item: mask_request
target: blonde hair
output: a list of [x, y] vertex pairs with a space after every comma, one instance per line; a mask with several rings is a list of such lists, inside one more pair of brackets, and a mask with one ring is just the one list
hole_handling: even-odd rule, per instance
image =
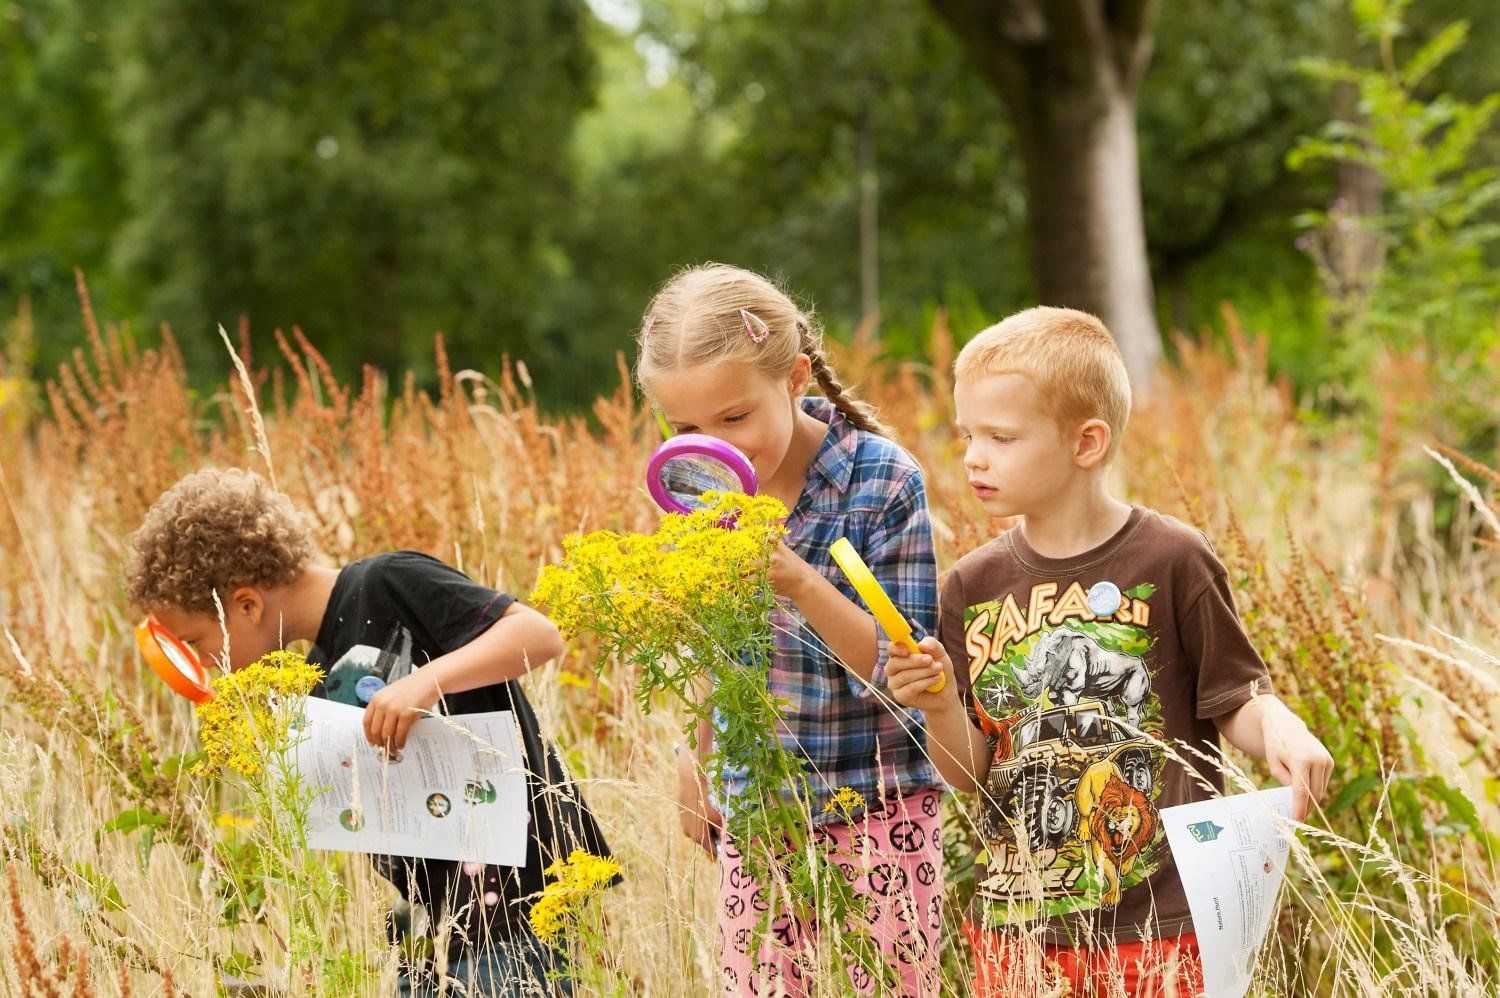
[[1015, 314], [980, 332], [962, 348], [954, 364], [955, 381], [961, 382], [988, 375], [1015, 374], [1029, 378], [1036, 386], [1046, 413], [1067, 431], [1089, 419], [1101, 419], [1110, 426], [1111, 436], [1106, 462], [1113, 458], [1123, 437], [1131, 407], [1131, 387], [1123, 356], [1108, 329], [1099, 318], [1079, 310], [1050, 307], [1034, 307]]
[[809, 356], [811, 373], [822, 394], [856, 427], [885, 436], [891, 436], [871, 405], [853, 397], [840, 383], [822, 349], [823, 334], [811, 315], [798, 308], [786, 293], [760, 274], [723, 264], [707, 264], [680, 270], [653, 298], [639, 328], [636, 374], [639, 385], [649, 397], [651, 380], [661, 372], [725, 361], [746, 362], [769, 378], [780, 379], [790, 372], [799, 353]]
[[184, 476], [153, 503], [139, 528], [129, 538], [131, 553], [126, 572], [127, 596], [132, 605], [143, 610], [179, 609], [191, 613], [216, 614], [214, 595], [226, 603], [233, 588], [244, 585], [268, 587], [290, 582], [310, 563], [314, 550], [309, 529], [289, 498], [276, 490], [258, 474], [236, 469], [206, 469]]

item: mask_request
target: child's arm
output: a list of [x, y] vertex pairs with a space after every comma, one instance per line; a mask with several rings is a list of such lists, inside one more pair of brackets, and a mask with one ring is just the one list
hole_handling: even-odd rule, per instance
[[1255, 696], [1232, 713], [1214, 719], [1219, 731], [1232, 745], [1249, 755], [1266, 761], [1273, 775], [1283, 784], [1293, 786], [1293, 818], [1298, 821], [1305, 820], [1313, 802], [1321, 799], [1325, 793], [1333, 765], [1332, 757], [1324, 745], [1278, 697], [1268, 694]]
[[[859, 546], [859, 554], [901, 612], [930, 630], [937, 612], [937, 573], [925, 489], [920, 474], [913, 472], [902, 479], [877, 516], [870, 531]], [[882, 666], [888, 641], [866, 608], [847, 597], [830, 581], [782, 541], [771, 555], [771, 583], [777, 594], [789, 598], [836, 657], [863, 681], [861, 696], [884, 681]]]
[[845, 597], [835, 586], [781, 541], [771, 555], [771, 583], [777, 593], [790, 599], [834, 655], [867, 683], [873, 682], [878, 650], [878, 634], [876, 622], [865, 610]]
[[407, 676], [384, 687], [371, 698], [364, 715], [364, 728], [369, 743], [398, 750], [404, 746], [411, 725], [436, 705], [441, 694], [458, 693], [514, 679], [538, 665], [561, 655], [565, 645], [555, 625], [538, 611], [517, 602], [511, 604], [491, 626], [468, 643], [434, 659]]
[[[930, 757], [947, 783], [957, 790], [970, 791], [977, 789], [990, 767], [993, 751], [982, 732], [971, 722], [960, 698], [951, 659], [937, 638], [929, 636], [919, 644], [920, 653], [914, 656], [900, 643], [892, 642], [886, 669], [887, 684], [892, 697], [905, 707], [920, 709], [924, 713]], [[939, 693], [928, 692], [939, 676], [946, 676], [946, 681]]]
[[722, 816], [709, 800], [707, 776], [704, 763], [712, 750], [712, 727], [706, 719], [699, 721], [697, 733], [698, 745], [696, 751], [679, 749], [676, 760], [677, 778], [677, 798], [680, 826], [684, 835], [701, 846], [712, 856], [716, 856], [714, 833], [724, 825]]

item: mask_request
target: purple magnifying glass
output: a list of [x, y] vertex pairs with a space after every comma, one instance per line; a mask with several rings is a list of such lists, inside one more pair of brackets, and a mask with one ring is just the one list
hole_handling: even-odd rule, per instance
[[702, 434], [682, 434], [671, 438], [658, 447], [649, 462], [646, 476], [648, 489], [654, 501], [665, 511], [686, 514], [705, 508], [700, 496], [708, 491], [735, 492], [752, 495], [757, 491], [757, 476], [748, 458], [734, 446], [718, 438]]

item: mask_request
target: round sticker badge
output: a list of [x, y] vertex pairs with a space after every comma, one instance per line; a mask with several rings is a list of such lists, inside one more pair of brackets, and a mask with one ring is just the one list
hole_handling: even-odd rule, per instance
[[355, 688], [356, 697], [364, 704], [368, 704], [376, 693], [386, 685], [382, 678], [372, 675], [361, 676], [357, 682]]
[[1088, 591], [1086, 597], [1086, 602], [1089, 609], [1095, 616], [1100, 618], [1112, 616], [1119, 608], [1122, 602], [1122, 592], [1114, 583], [1107, 581], [1100, 581], [1092, 586]]

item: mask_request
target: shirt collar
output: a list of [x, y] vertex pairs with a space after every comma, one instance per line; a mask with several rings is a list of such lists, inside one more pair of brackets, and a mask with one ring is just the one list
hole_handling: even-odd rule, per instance
[[809, 468], [809, 473], [817, 475], [840, 493], [847, 491], [852, 479], [858, 442], [857, 429], [828, 399], [809, 395], [801, 400], [803, 410], [823, 422], [829, 423], [829, 427]]

